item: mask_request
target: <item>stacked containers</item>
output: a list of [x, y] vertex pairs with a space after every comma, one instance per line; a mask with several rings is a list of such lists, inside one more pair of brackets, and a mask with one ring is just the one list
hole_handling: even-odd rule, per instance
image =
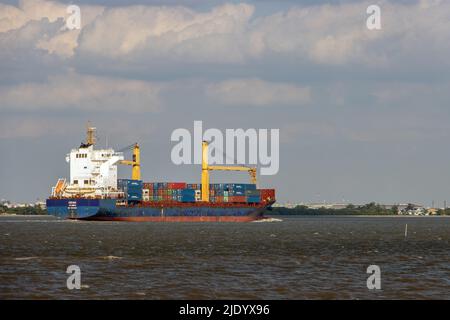
[[247, 202], [250, 203], [257, 203], [261, 202], [261, 191], [257, 189], [253, 190], [246, 190], [245, 193], [247, 198]]
[[[143, 183], [139, 180], [122, 179], [118, 179], [118, 188], [125, 193], [125, 198], [130, 201], [166, 201], [193, 202], [201, 200], [201, 184], [187, 184], [184, 182], [149, 182]], [[227, 202], [236, 203], [252, 203], [269, 202], [275, 200], [275, 189], [256, 189], [256, 184], [217, 183], [219, 184], [210, 184], [210, 202], [217, 203]]]
[[243, 203], [248, 202], [255, 203], [260, 202], [260, 196], [255, 184], [237, 184], [230, 183], [226, 184], [210, 184], [210, 202], [232, 202]]
[[118, 179], [118, 189], [124, 192], [125, 198], [126, 200], [131, 201], [142, 201], [143, 195], [143, 184], [141, 180], [123, 179]]
[[144, 185], [144, 190], [148, 190], [149, 197], [147, 201], [181, 201], [182, 194], [182, 190], [186, 188], [186, 182], [145, 182]]

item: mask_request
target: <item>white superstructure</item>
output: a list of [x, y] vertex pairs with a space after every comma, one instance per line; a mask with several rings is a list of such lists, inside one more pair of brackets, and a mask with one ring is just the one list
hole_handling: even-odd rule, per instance
[[122, 153], [117, 153], [112, 149], [99, 149], [95, 150], [93, 145], [83, 146], [77, 149], [72, 149], [70, 153], [66, 156], [66, 161], [70, 163], [70, 181], [68, 187], [75, 189], [95, 189], [97, 195], [100, 195], [110, 191], [117, 191], [117, 165], [119, 161], [124, 160], [124, 157]]
[[115, 152], [113, 148], [98, 149], [94, 149], [95, 141], [95, 128], [89, 126], [88, 131], [88, 135], [86, 143], [82, 143], [79, 148], [72, 149], [70, 153], [66, 155], [66, 160], [70, 165], [70, 178], [69, 183], [61, 182], [65, 185], [58, 190], [58, 185], [54, 188], [53, 193], [61, 192], [63, 196], [79, 195], [101, 197], [117, 195], [117, 164], [124, 159], [123, 153], [119, 152]]

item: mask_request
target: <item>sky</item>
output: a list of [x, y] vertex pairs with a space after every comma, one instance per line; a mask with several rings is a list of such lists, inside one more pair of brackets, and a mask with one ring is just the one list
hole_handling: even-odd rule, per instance
[[[450, 202], [450, 149], [447, 145], [450, 137], [450, 2], [435, 0], [407, 1], [278, 1], [272, 0], [248, 1], [190, 0], [186, 1], [106, 0], [55, 1], [25, 0], [0, 2], [0, 197], [19, 202], [46, 198], [59, 177], [69, 177], [69, 168], [64, 156], [84, 139], [86, 122], [90, 121], [97, 127], [100, 146], [109, 146], [119, 149], [134, 142], [141, 143], [143, 180], [148, 181], [179, 181], [200, 182], [200, 165], [174, 165], [169, 157], [174, 144], [170, 139], [171, 133], [178, 128], [193, 130], [194, 120], [202, 120], [204, 128], [280, 129], [280, 169], [276, 175], [260, 177], [260, 186], [276, 188], [278, 202], [298, 202], [401, 203], [412, 202], [424, 204]], [[67, 7], [70, 3], [81, 7], [81, 30], [66, 29]], [[381, 30], [367, 30], [367, 7], [373, 3], [381, 8]], [[245, 182], [249, 178], [241, 173], [212, 173], [212, 181]], [[130, 169], [122, 166], [119, 171], [122, 177], [130, 176]]]

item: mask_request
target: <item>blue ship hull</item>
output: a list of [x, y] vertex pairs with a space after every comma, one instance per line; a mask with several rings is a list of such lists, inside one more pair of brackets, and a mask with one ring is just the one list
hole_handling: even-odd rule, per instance
[[47, 199], [47, 209], [48, 213], [57, 217], [65, 219], [97, 220], [110, 221], [171, 221], [175, 222], [192, 221], [219, 221], [242, 222], [262, 219], [264, 210], [272, 204], [270, 203], [258, 203], [254, 204], [246, 203], [205, 203], [159, 202], [145, 202], [137, 204], [125, 205], [121, 205], [114, 199], [77, 199]]

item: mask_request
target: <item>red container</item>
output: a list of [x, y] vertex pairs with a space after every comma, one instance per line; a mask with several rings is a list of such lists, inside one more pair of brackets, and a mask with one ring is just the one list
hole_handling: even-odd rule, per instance
[[275, 189], [261, 189], [261, 201], [266, 202], [275, 201]]
[[184, 182], [171, 182], [169, 183], [168, 184], [168, 189], [185, 189], [186, 187], [186, 183]]
[[146, 182], [144, 182], [143, 185], [143, 189], [148, 189], [152, 190], [154, 187], [154, 183]]
[[246, 201], [246, 196], [229, 196], [228, 198], [228, 202], [243, 203], [247, 202]]

